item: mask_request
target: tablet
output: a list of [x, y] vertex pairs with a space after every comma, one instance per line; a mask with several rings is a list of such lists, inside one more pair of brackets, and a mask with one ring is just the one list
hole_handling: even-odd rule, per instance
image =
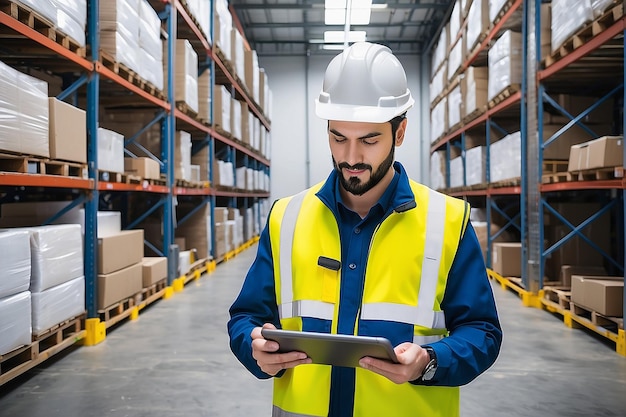
[[363, 357], [368, 356], [386, 360], [397, 363], [397, 359], [391, 343], [388, 339], [381, 337], [359, 336], [280, 330], [262, 328], [262, 334], [265, 339], [276, 341], [279, 345], [279, 352], [301, 351], [307, 354], [315, 364], [323, 364], [347, 367], [359, 367], [358, 361]]

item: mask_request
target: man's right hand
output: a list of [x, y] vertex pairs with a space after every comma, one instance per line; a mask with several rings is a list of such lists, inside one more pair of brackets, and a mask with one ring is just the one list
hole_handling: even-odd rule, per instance
[[[269, 375], [274, 376], [282, 370], [292, 368], [298, 365], [312, 363], [312, 361], [305, 353], [296, 351], [281, 353], [276, 353], [280, 347], [277, 342], [265, 339], [261, 333], [261, 327], [255, 327], [251, 333], [252, 341], [252, 356], [256, 359], [257, 363], [262, 371]], [[275, 329], [274, 325], [270, 323], [265, 323], [262, 328]]]

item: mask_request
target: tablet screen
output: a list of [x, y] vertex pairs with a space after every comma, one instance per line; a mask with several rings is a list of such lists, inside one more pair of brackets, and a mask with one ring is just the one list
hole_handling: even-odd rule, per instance
[[343, 335], [309, 332], [278, 330], [263, 328], [261, 333], [265, 339], [276, 341], [279, 345], [279, 352], [301, 351], [305, 353], [312, 359], [313, 363], [349, 367], [359, 367], [358, 361], [365, 355], [398, 363], [391, 343], [386, 338], [378, 337]]

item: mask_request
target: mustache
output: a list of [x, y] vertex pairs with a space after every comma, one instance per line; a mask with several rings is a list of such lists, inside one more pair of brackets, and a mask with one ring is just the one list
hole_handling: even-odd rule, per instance
[[361, 163], [353, 165], [349, 165], [348, 163], [344, 162], [337, 164], [337, 166], [340, 169], [361, 170], [368, 170], [372, 171], [372, 169], [371, 165]]

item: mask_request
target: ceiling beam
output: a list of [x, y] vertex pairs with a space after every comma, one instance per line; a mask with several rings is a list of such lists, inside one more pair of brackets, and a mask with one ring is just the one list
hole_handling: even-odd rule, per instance
[[[324, 8], [324, 0], [318, 0], [310, 1], [305, 4], [267, 3], [257, 3], [253, 4], [247, 3], [243, 0], [231, 0], [230, 4], [237, 10], [303, 10], [318, 8]], [[389, 2], [380, 3], [388, 6], [382, 10], [397, 9], [437, 9], [446, 10], [450, 4], [430, 2], [432, 3], [421, 3], [413, 4], [409, 3]]]
[[[343, 29], [343, 25], [326, 25], [321, 22], [288, 22], [284, 23], [261, 23], [245, 24], [245, 29], [279, 29], [300, 28], [304, 28], [308, 29], [313, 28], [323, 28], [326, 30], [332, 30], [333, 27], [339, 27]], [[351, 25], [351, 30], [355, 30], [373, 28], [411, 27], [426, 27], [439, 24], [438, 21], [431, 20], [429, 21], [405, 22], [393, 24], [381, 23], [371, 23], [367, 25]]]

